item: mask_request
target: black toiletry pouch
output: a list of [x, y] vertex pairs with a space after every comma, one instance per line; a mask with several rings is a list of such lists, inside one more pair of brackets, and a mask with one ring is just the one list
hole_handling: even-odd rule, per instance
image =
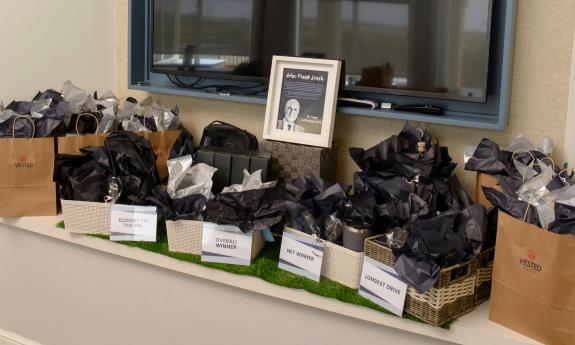
[[244, 150], [251, 150], [253, 151], [258, 150], [258, 141], [256, 137], [247, 131], [227, 123], [220, 121], [214, 121], [204, 129], [200, 143], [200, 146], [210, 146]]

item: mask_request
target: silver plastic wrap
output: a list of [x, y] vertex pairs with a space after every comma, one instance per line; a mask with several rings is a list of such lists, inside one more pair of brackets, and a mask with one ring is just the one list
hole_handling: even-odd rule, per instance
[[535, 162], [531, 162], [528, 166], [519, 161], [515, 159], [513, 159], [514, 165], [523, 179], [524, 181], [528, 181], [538, 175], [538, 173], [533, 167]]
[[98, 133], [100, 134], [104, 133], [108, 133], [116, 129], [116, 123], [117, 125], [116, 118], [116, 114], [113, 107], [109, 107], [111, 108], [104, 109], [102, 112], [102, 118], [100, 121], [98, 129]]
[[178, 129], [179, 125], [179, 109], [177, 106], [173, 109], [170, 109], [162, 107], [156, 110], [160, 111], [159, 117], [160, 115], [162, 125], [166, 131], [170, 130], [174, 130]]
[[39, 119], [44, 117], [44, 115], [40, 113], [32, 111], [30, 117], [34, 119]]
[[402, 228], [396, 227], [391, 229], [385, 233], [386, 244], [390, 247], [396, 249], [402, 248], [405, 244], [409, 236], [409, 232]]
[[530, 179], [521, 186], [517, 192], [518, 199], [528, 203], [536, 208], [542, 228], [547, 228], [548, 224], [552, 222], [555, 218], [554, 211], [554, 201], [550, 198], [550, 193], [547, 187], [551, 182], [554, 176], [553, 167], [547, 165], [538, 161], [541, 168], [541, 173], [538, 175]]
[[[154, 103], [150, 96], [138, 104], [126, 102], [118, 109], [117, 119], [122, 123], [122, 127], [126, 130], [134, 132], [149, 131], [142, 122], [146, 122], [146, 119], [153, 119], [153, 121], [157, 131], [163, 131], [176, 130], [179, 126], [179, 119], [178, 115], [179, 111], [177, 107], [172, 110]], [[143, 118], [144, 121], [135, 117], [137, 116]]]
[[169, 111], [167, 115], [166, 116], [166, 112], [164, 112], [164, 119], [166, 126], [169, 130], [177, 129], [179, 126], [179, 115], [180, 111], [179, 106], [176, 105], [175, 107], [170, 110]]
[[144, 99], [144, 100], [140, 102], [140, 105], [143, 107], [151, 108], [155, 103], [153, 101], [152, 97], [148, 96], [148, 97]]
[[154, 124], [158, 132], [166, 131], [166, 128], [164, 124], [163, 114], [161, 110], [157, 109], [147, 108], [146, 107], [142, 113], [143, 114], [137, 114], [139, 115], [146, 119], [150, 118], [153, 119]]
[[109, 184], [108, 187], [108, 192], [106, 196], [103, 198], [105, 198], [105, 202], [108, 203], [115, 204], [118, 199], [120, 198], [121, 194], [121, 189], [117, 178], [112, 176]]
[[464, 164], [465, 164], [472, 158], [474, 153], [477, 148], [477, 146], [465, 146], [463, 152]]
[[505, 148], [502, 149], [505, 151], [511, 152], [522, 151], [534, 151], [537, 149], [532, 144], [524, 135], [520, 134], [519, 135], [515, 137], [509, 145]]
[[141, 132], [147, 132], [149, 131], [145, 125], [144, 125], [140, 122], [134, 119], [131, 119], [127, 120], [123, 120], [122, 122], [122, 126], [123, 130], [124, 130], [136, 133]]
[[551, 194], [551, 198], [557, 202], [575, 207], [575, 185], [571, 185], [565, 187], [561, 189], [556, 190], [550, 193]]
[[325, 222], [325, 234], [326, 240], [330, 242], [337, 243], [342, 238], [344, 231], [344, 225], [341, 219], [337, 216], [336, 212], [328, 216]]
[[18, 116], [19, 114], [9, 109], [3, 110], [5, 111], [0, 112], [0, 123], [2, 123], [14, 116]]
[[89, 94], [85, 91], [73, 85], [70, 81], [66, 81], [62, 87], [62, 95], [64, 99], [69, 105], [69, 111], [72, 113], [76, 113], [81, 111], [84, 107], [90, 98]]
[[49, 108], [52, 103], [52, 99], [48, 98], [49, 99], [44, 99], [36, 101], [33, 101], [31, 106], [30, 111], [33, 112], [39, 113], [41, 111]]
[[121, 122], [125, 120], [130, 120], [135, 115], [141, 113], [144, 109], [138, 104], [125, 101], [119, 108], [117, 114], [117, 119]]
[[101, 96], [99, 98], [96, 102], [97, 104], [102, 106], [107, 109], [109, 108], [113, 108], [114, 112], [117, 112], [120, 103], [119, 99], [115, 96], [115, 94], [110, 91], [108, 91]]
[[552, 139], [546, 137], [544, 138], [543, 138], [540, 151], [547, 156], [551, 156], [553, 152], [554, 143]]

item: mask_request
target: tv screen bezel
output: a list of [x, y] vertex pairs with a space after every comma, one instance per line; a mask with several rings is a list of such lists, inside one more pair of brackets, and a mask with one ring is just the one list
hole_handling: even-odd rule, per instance
[[[489, 0], [488, 26], [487, 33], [488, 39], [487, 43], [485, 73], [486, 76], [483, 89], [484, 93], [483, 97], [477, 97], [463, 96], [424, 91], [358, 86], [345, 86], [343, 82], [340, 88], [340, 92], [369, 94], [401, 96], [465, 102], [476, 103], [486, 103], [489, 92], [488, 88], [489, 84], [489, 76], [492, 38], [493, 12], [493, 0]], [[178, 70], [179, 65], [174, 65], [174, 69], [166, 68], [166, 64], [161, 67], [156, 67], [153, 60], [154, 46], [154, 24], [155, 2], [159, 0], [150, 0], [149, 23], [149, 44], [148, 55], [149, 69], [151, 73], [198, 78], [204, 78], [208, 79], [268, 83], [269, 77], [242, 76], [217, 72], [194, 71]], [[341, 73], [345, 73], [344, 68]]]

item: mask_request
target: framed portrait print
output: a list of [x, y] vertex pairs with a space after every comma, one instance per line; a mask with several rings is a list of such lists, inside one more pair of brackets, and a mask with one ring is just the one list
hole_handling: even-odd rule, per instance
[[273, 56], [265, 119], [263, 138], [273, 140], [323, 147], [331, 148], [339, 87], [341, 66], [341, 61], [333, 60], [293, 57]]

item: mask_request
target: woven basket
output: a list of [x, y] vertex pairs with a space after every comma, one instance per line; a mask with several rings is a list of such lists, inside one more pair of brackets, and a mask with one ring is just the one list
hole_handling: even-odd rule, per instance
[[491, 291], [491, 284], [492, 280], [493, 268], [494, 257], [495, 247], [483, 251], [478, 258], [478, 263], [477, 278], [475, 292], [475, 305], [478, 305], [489, 299]]
[[[364, 253], [357, 252], [353, 251], [331, 242], [326, 241], [326, 245], [323, 258], [321, 276], [334, 281], [351, 288], [358, 289], [362, 270]], [[291, 228], [286, 227], [285, 231], [292, 234], [296, 234], [313, 240], [312, 236]]]
[[467, 278], [451, 285], [440, 289], [433, 288], [423, 294], [418, 293], [414, 288], [408, 288], [407, 296], [404, 311], [429, 324], [435, 326], [440, 326], [445, 323], [461, 316], [471, 311], [475, 307], [474, 296], [476, 278], [475, 273]]
[[[477, 261], [474, 260], [468, 263], [461, 264], [452, 266], [441, 270], [437, 281], [433, 287], [437, 289], [445, 287], [463, 280], [474, 274], [477, 269]], [[386, 235], [379, 235], [366, 239], [365, 251], [365, 255], [385, 264], [392, 267], [395, 265], [395, 258], [391, 249], [377, 242], [376, 239]]]
[[[439, 274], [439, 279], [430, 290], [423, 294], [418, 293], [414, 288], [408, 288], [404, 311], [428, 324], [435, 326], [439, 326], [472, 310], [475, 305], [475, 291], [477, 275], [476, 275], [478, 263], [476, 259], [470, 262], [453, 266], [441, 270]], [[392, 267], [395, 265], [395, 258], [391, 249], [377, 242], [376, 239], [384, 235], [379, 235], [366, 239], [365, 251], [365, 255], [373, 259]]]
[[61, 200], [62, 209], [64, 220], [65, 230], [72, 233], [87, 234], [109, 234], [111, 225], [111, 204], [102, 203], [66, 200]]
[[[203, 222], [199, 221], [183, 220], [179, 220], [177, 221], [166, 221], [166, 227], [168, 239], [168, 246], [170, 251], [198, 255], [202, 255]], [[251, 260], [258, 256], [265, 244], [265, 241], [261, 233], [262, 232], [253, 232]]]

